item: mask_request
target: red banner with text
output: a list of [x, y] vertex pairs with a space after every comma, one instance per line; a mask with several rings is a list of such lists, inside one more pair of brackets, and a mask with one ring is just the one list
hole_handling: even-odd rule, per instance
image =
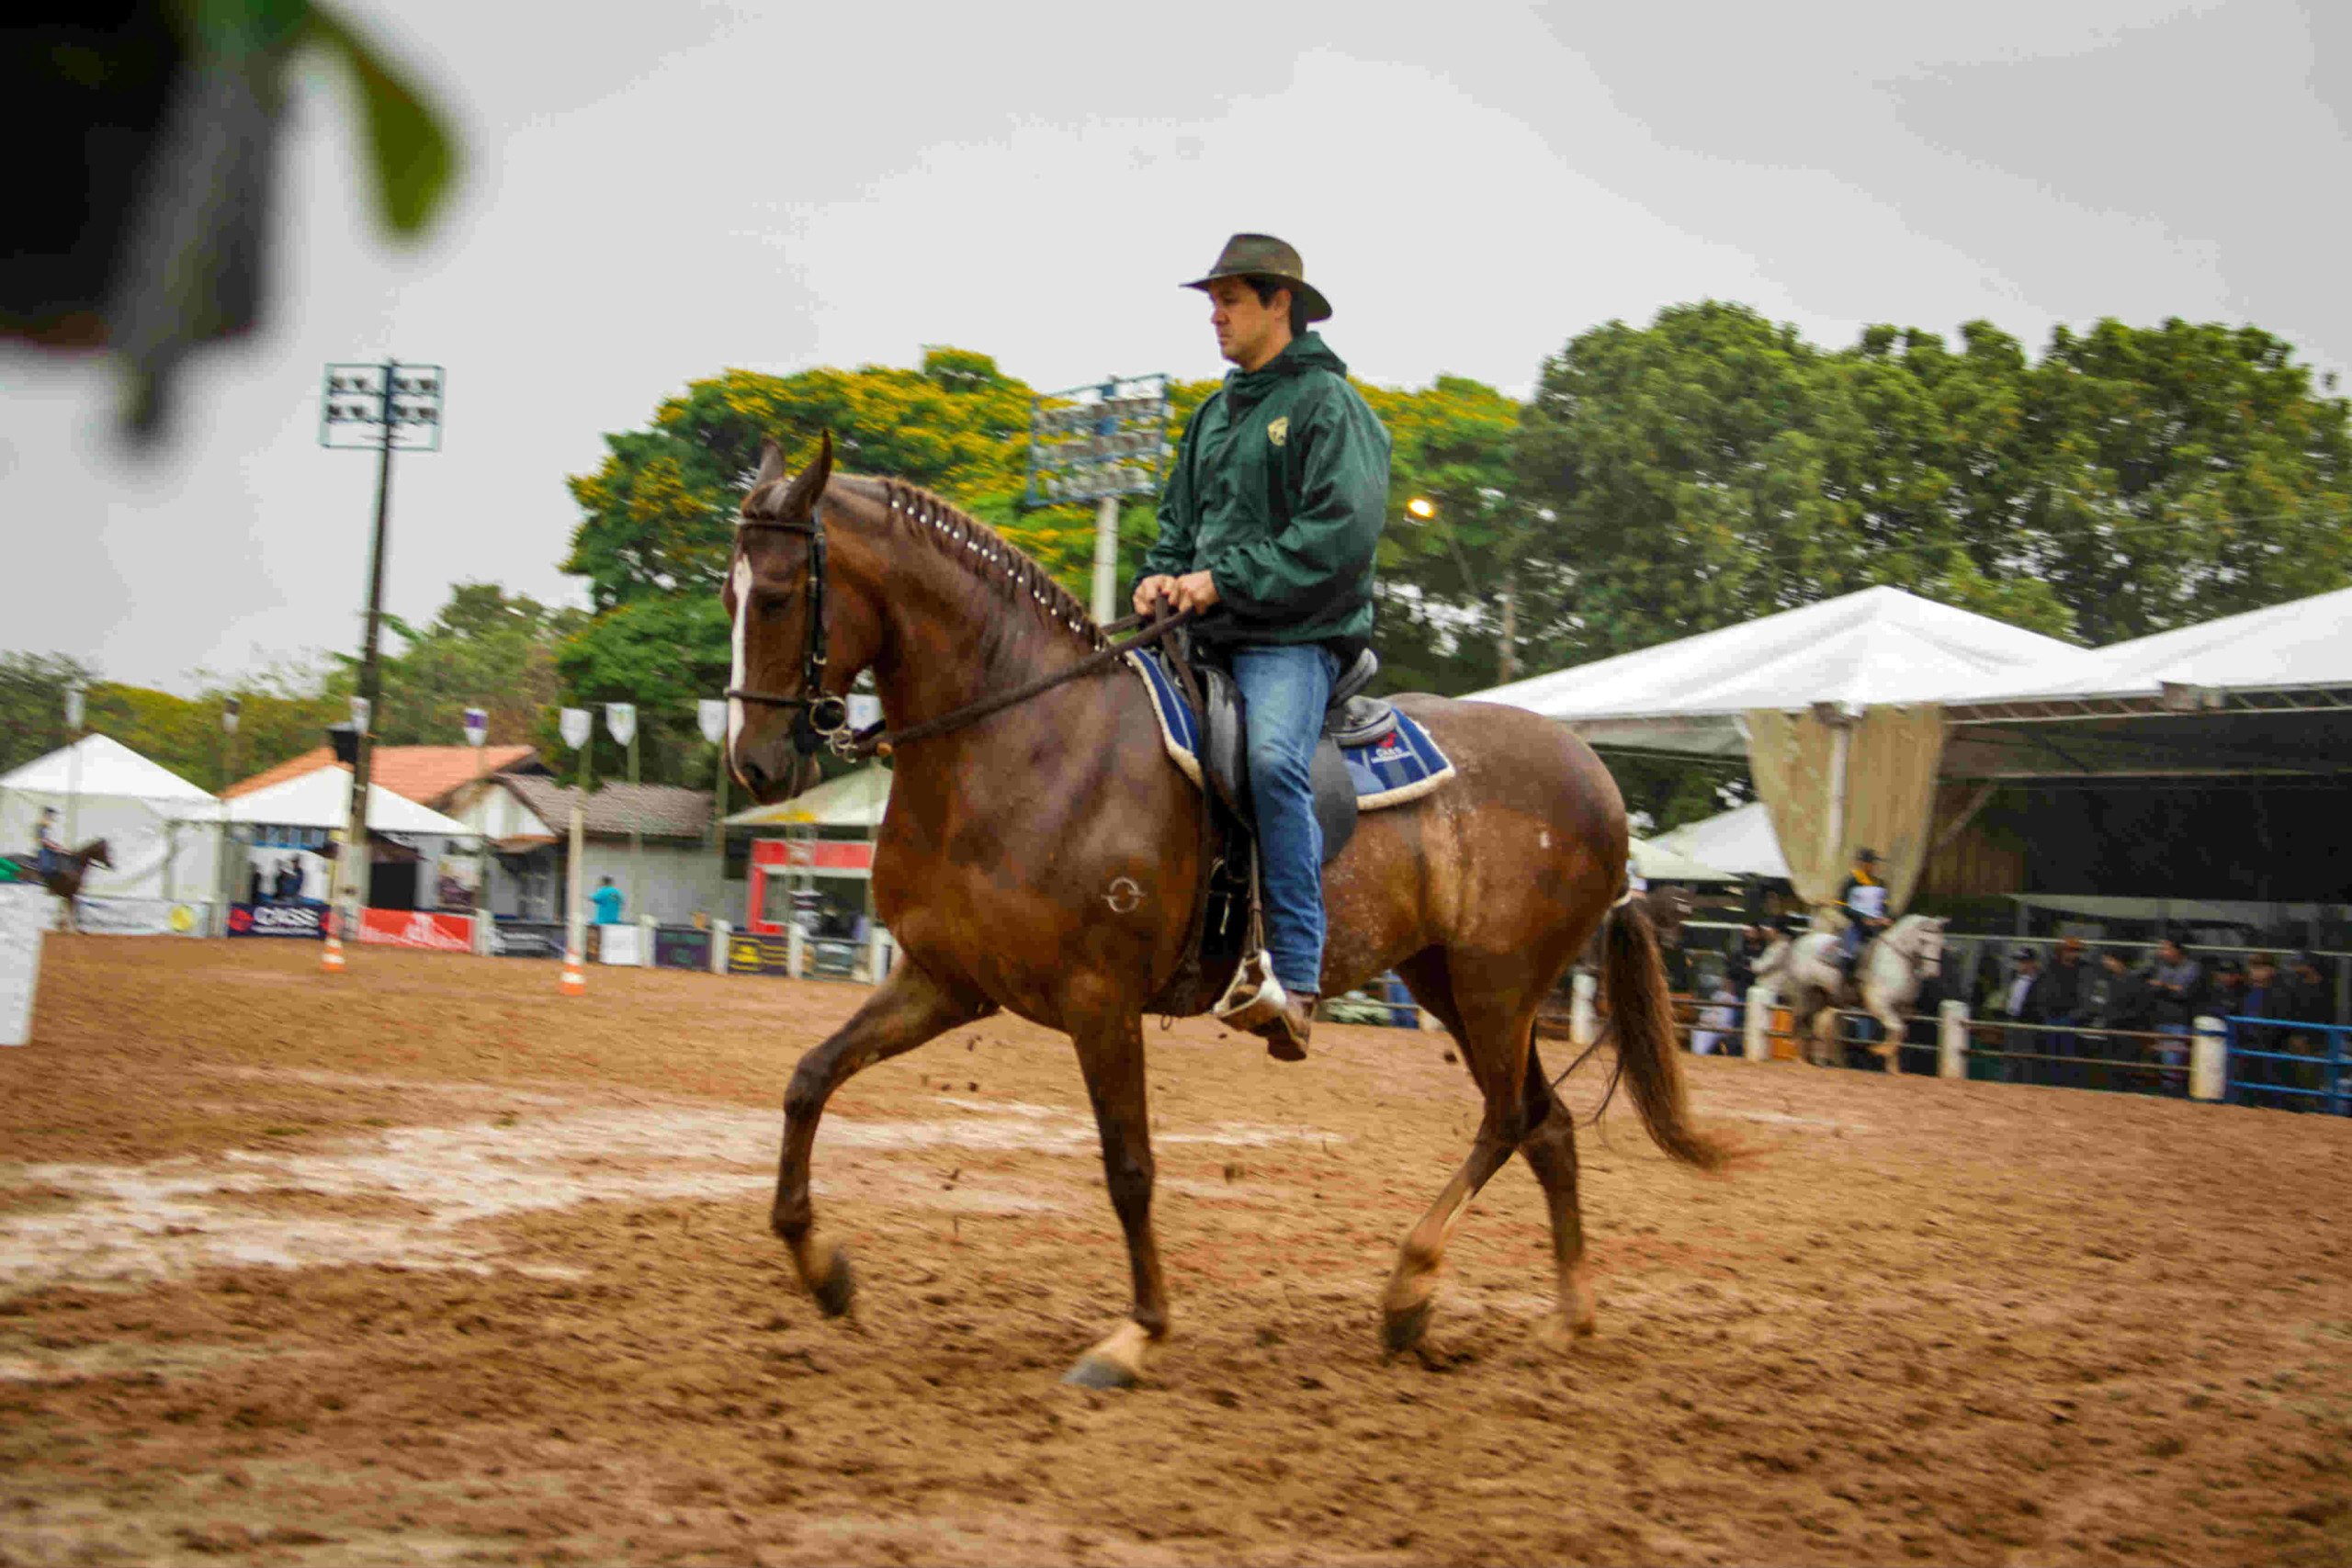
[[472, 951], [470, 916], [433, 911], [417, 911], [368, 908], [362, 912], [360, 937], [361, 942], [464, 953]]

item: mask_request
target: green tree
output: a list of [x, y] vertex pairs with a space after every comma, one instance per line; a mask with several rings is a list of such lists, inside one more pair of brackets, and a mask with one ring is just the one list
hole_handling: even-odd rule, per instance
[[[606, 458], [596, 471], [568, 481], [582, 514], [563, 570], [585, 579], [593, 616], [566, 636], [555, 664], [567, 702], [635, 701], [639, 706], [645, 777], [707, 784], [712, 762], [694, 724], [695, 701], [723, 690], [729, 667], [729, 630], [718, 597], [733, 547], [733, 518], [757, 467], [762, 440], [775, 435], [797, 463], [830, 431], [843, 471], [893, 476], [932, 489], [975, 513], [1037, 558], [1082, 598], [1090, 592], [1093, 511], [1084, 504], [1023, 508], [1033, 391], [981, 354], [934, 346], [918, 367], [816, 368], [785, 378], [735, 369], [696, 383], [660, 406], [649, 429], [606, 436]], [[1149, 504], [1137, 501], [1123, 508], [1122, 535], [1138, 557], [1148, 536]], [[610, 777], [619, 750], [600, 739], [596, 773]]]
[[73, 685], [89, 685], [96, 678], [96, 671], [85, 662], [63, 655], [0, 651], [0, 773], [6, 773], [66, 745], [72, 739], [64, 718], [65, 692]]
[[1356, 387], [1391, 434], [1391, 502], [1379, 556], [1380, 614], [1374, 637], [1389, 686], [1453, 694], [1514, 679], [1521, 656], [1520, 605], [1528, 581], [1553, 570], [1538, 550], [1548, 519], [1525, 499], [1512, 471], [1521, 409], [1498, 389], [1472, 379], [1442, 375], [1426, 389], [1398, 390], [1359, 382]]
[[[542, 716], [560, 697], [558, 649], [588, 621], [582, 611], [548, 606], [491, 583], [459, 583], [434, 622], [421, 630], [392, 619], [391, 626], [407, 646], [383, 661], [381, 699], [374, 728], [381, 744], [459, 744], [465, 708], [477, 705], [488, 711], [492, 742], [524, 743], [540, 732]], [[346, 658], [335, 683], [336, 694], [347, 694], [356, 672]]]
[[1555, 515], [1555, 599], [1539, 618], [1549, 663], [1577, 663], [1883, 582], [2054, 635], [2102, 643], [2319, 592], [2352, 578], [2352, 426], [2345, 400], [2318, 395], [2290, 345], [2260, 330], [2171, 321], [2144, 330], [2105, 320], [2085, 334], [2060, 328], [2039, 363], [1989, 323], [1969, 323], [1956, 350], [1934, 334], [1886, 325], [1869, 327], [1851, 349], [1826, 353], [1742, 306], [1707, 302], [1668, 309], [1645, 330], [1613, 322], [1580, 336], [1547, 363], [1517, 452], [1524, 499]]
[[2109, 319], [2079, 334], [2062, 326], [2030, 378], [2026, 409], [2030, 473], [2019, 502], [2017, 537], [1999, 567], [2048, 579], [2092, 642], [2117, 640], [2281, 602], [2352, 581], [2352, 407], [2343, 398], [2318, 395], [2290, 344], [2257, 328], [2172, 321], [2138, 329]]

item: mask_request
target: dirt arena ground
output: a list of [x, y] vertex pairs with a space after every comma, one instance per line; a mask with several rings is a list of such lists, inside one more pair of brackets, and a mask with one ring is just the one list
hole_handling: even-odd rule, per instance
[[856, 1325], [822, 1322], [764, 1228], [782, 1090], [796, 1055], [854, 1008], [858, 987], [598, 970], [586, 999], [560, 998], [554, 965], [364, 949], [332, 980], [311, 944], [51, 938], [32, 1047], [0, 1053], [0, 1562], [2352, 1562], [2352, 1123], [2276, 1112], [1708, 1059], [1689, 1064], [1700, 1111], [1758, 1152], [1731, 1179], [1697, 1177], [1659, 1157], [1623, 1106], [1581, 1139], [1601, 1332], [1572, 1353], [1539, 1348], [1549, 1250], [1532, 1179], [1508, 1168], [1458, 1234], [1427, 1359], [1380, 1360], [1374, 1303], [1401, 1234], [1466, 1151], [1476, 1102], [1442, 1036], [1329, 1026], [1302, 1067], [1199, 1021], [1153, 1034], [1159, 1227], [1177, 1315], [1149, 1386], [1121, 1396], [1064, 1389], [1057, 1376], [1124, 1308], [1125, 1266], [1068, 1045], [1016, 1021], [989, 1020], [854, 1080], [819, 1138], [819, 1204], [861, 1270]]

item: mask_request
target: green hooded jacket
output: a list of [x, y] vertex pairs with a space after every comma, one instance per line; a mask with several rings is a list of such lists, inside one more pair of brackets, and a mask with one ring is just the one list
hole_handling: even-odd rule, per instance
[[1209, 570], [1227, 615], [1202, 627], [1208, 640], [1251, 643], [1366, 642], [1372, 631], [1374, 549], [1385, 523], [1390, 479], [1390, 438], [1375, 415], [1346, 379], [1346, 366], [1311, 332], [1255, 371], [1235, 370], [1194, 413], [1182, 438], [1158, 511], [1159, 536], [1144, 560], [1143, 576]]

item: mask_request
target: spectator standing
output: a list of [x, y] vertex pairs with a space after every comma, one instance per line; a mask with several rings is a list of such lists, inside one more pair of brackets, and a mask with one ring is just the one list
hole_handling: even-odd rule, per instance
[[[2335, 1021], [2334, 987], [2311, 953], [2294, 953], [2278, 983], [2278, 998], [2275, 1010], [2265, 1016], [2279, 1019], [2290, 1026], [2278, 1032], [2284, 1041], [2277, 1049], [2324, 1058], [2332, 1037], [2323, 1031], [2292, 1029], [2293, 1023], [2318, 1024]], [[2324, 1070], [2284, 1063], [2273, 1065], [2288, 1068], [2301, 1086], [2314, 1089], [2324, 1088]], [[2291, 1096], [2286, 1098], [2312, 1104], [2306, 1097]]]
[[[2267, 1055], [2289, 1050], [2284, 1032], [2261, 1025], [2239, 1024], [2232, 1026], [2232, 1041], [2245, 1050], [2263, 1054], [2246, 1058], [2231, 1076], [2239, 1082], [2251, 1085], [2292, 1086], [2297, 1080], [2291, 1066]], [[2233, 1001], [2230, 1016], [2252, 1019], [2275, 1018], [2281, 997], [2274, 957], [2267, 953], [2256, 953], [2247, 962], [2242, 993]], [[2302, 1109], [2301, 1096], [2250, 1089], [2245, 1096], [2246, 1102], [2291, 1110]]]
[[[2002, 997], [2001, 1015], [2011, 1023], [2033, 1024], [2041, 1021], [2038, 994], [2041, 975], [2039, 954], [2031, 948], [2019, 948], [2013, 954], [2015, 968]], [[2045, 1063], [2022, 1061], [2013, 1056], [2005, 1062], [2007, 1081], [2030, 1083], [2049, 1081]], [[2004, 1051], [2039, 1055], [2042, 1051], [2041, 1032], [2030, 1031], [2005, 1032]]]
[[616, 925], [621, 922], [624, 897], [620, 889], [614, 886], [611, 876], [607, 874], [602, 878], [599, 886], [591, 894], [590, 902], [594, 906], [594, 923], [600, 926]]
[[1710, 1004], [1701, 1010], [1691, 1038], [1692, 1054], [1702, 1055], [1712, 1055], [1737, 1026], [1738, 1009], [1736, 1003], [1740, 993], [1736, 992], [1727, 975], [1725, 979], [1718, 981], [1709, 998]]
[[[2144, 1032], [2153, 1023], [2153, 999], [2145, 975], [2134, 970], [2121, 951], [2110, 948], [2101, 953], [2096, 994], [2096, 1024], [2102, 1031]], [[2133, 1062], [2143, 1055], [2142, 1041], [2100, 1037], [2090, 1055], [2115, 1063]], [[2094, 1070], [2092, 1088], [2141, 1088], [2140, 1074], [2114, 1075], [2104, 1066]]]
[[2244, 967], [2233, 958], [2224, 957], [2214, 964], [2209, 973], [2205, 1012], [2226, 1018], [2240, 1014], [2246, 987], [2246, 976]]
[[[2051, 1026], [2075, 1026], [2088, 1021], [2092, 1015], [2092, 973], [2084, 957], [2084, 945], [2079, 938], [2069, 936], [2060, 942], [2052, 964], [2039, 976], [2037, 1006], [2041, 1021]], [[2045, 1036], [2047, 1054], [2064, 1060], [2044, 1065], [2052, 1069], [2048, 1081], [2068, 1087], [2085, 1087], [2087, 1079], [2081, 1063], [2081, 1037], [2070, 1032], [2053, 1032]]]
[[1761, 924], [1750, 923], [1730, 940], [1725, 948], [1726, 980], [1736, 995], [1743, 998], [1755, 984], [1756, 964], [1770, 945], [1770, 935]]
[[2185, 1095], [2187, 1091], [2186, 1071], [2196, 1017], [2206, 997], [2204, 972], [2198, 961], [2187, 955], [2177, 937], [2167, 936], [2160, 942], [2157, 956], [2147, 976], [2154, 1031], [2167, 1039], [2159, 1043], [2154, 1050], [2159, 1064], [2180, 1071], [2164, 1073], [2162, 1087], [2165, 1093]]
[[1747, 993], [1756, 986], [1756, 964], [1770, 945], [1771, 934], [1764, 925], [1752, 920], [1726, 944], [1724, 980], [1734, 998], [1729, 1028], [1736, 1032], [1744, 1031]]

